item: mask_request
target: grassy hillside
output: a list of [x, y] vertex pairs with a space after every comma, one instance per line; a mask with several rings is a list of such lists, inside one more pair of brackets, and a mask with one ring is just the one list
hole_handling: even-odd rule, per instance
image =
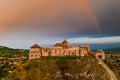
[[22, 55], [27, 56], [29, 52], [28, 50], [18, 49], [9, 48], [4, 46], [0, 46], [0, 56], [3, 57], [13, 57], [15, 55]]
[[12, 72], [8, 77], [11, 77], [12, 80], [110, 80], [108, 73], [107, 73], [101, 65], [97, 63], [97, 61], [93, 56], [89, 55], [90, 56], [80, 57], [66, 57], [68, 56], [64, 57], [43, 57], [39, 59], [28, 60], [28, 61], [21, 65]]

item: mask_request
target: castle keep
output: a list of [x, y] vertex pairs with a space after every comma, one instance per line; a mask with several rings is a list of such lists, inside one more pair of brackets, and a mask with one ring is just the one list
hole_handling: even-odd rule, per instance
[[29, 59], [39, 58], [43, 56], [83, 56], [87, 55], [90, 50], [89, 46], [87, 45], [75, 46], [71, 46], [68, 41], [64, 40], [64, 41], [60, 43], [56, 43], [53, 48], [45, 48], [41, 47], [37, 44], [35, 44], [32, 46], [31, 47], [29, 55]]

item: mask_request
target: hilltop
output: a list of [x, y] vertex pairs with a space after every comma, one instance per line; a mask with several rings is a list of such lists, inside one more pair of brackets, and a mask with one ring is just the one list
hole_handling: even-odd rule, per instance
[[93, 56], [89, 55], [90, 56], [78, 57], [73, 56], [69, 57], [68, 56], [60, 57], [44, 57], [37, 59], [32, 59], [25, 62], [25, 63], [21, 65], [12, 72], [11, 75], [12, 80], [110, 80], [110, 76], [109, 75], [106, 71], [101, 65], [97, 63], [97, 59]]
[[28, 56], [29, 50], [21, 49], [15, 49], [4, 46], [0, 46], [0, 56], [3, 57], [13, 57], [15, 55], [21, 55]]

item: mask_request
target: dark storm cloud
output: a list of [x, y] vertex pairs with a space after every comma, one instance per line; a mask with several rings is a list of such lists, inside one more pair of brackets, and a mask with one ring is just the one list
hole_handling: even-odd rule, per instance
[[[111, 10], [104, 14], [107, 15], [103, 18], [105, 19], [100, 19], [101, 28], [103, 32], [103, 34], [112, 35], [114, 35], [119, 36], [120, 34], [120, 9], [115, 8], [113, 8], [115, 7], [111, 8]], [[118, 7], [120, 8], [120, 6]]]
[[88, 1], [91, 3], [91, 5], [95, 12], [101, 28], [102, 33], [101, 34], [101, 35], [108, 36], [119, 36], [120, 34], [120, 0], [102, 0], [98, 1], [96, 0], [95, 0]]

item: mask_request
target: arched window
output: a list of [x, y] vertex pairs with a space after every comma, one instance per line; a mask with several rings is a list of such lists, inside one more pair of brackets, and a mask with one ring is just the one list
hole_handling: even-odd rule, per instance
[[74, 55], [74, 52], [72, 52], [72, 55]]

